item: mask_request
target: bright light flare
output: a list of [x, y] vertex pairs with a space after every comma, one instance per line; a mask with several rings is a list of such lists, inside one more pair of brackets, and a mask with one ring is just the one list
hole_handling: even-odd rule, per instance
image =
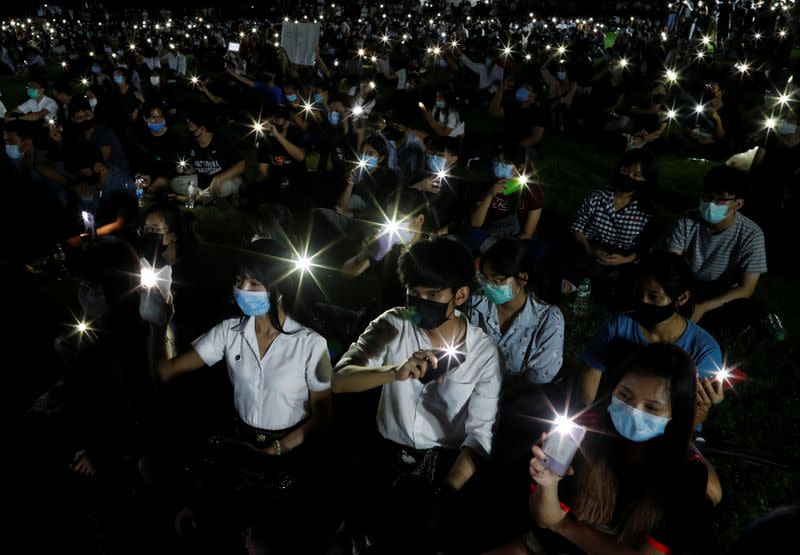
[[623, 57], [619, 60], [618, 64], [622, 69], [626, 69], [628, 67], [629, 63], [628, 59]]
[[361, 49], [358, 49], [357, 53], [359, 57], [364, 57], [366, 54], [365, 50], [363, 48], [359, 48]]
[[777, 127], [778, 123], [777, 119], [773, 117], [770, 117], [766, 119], [764, 123], [765, 127], [769, 130], [773, 130]]
[[363, 108], [361, 105], [357, 105], [352, 108], [352, 114], [357, 117], [363, 114]]
[[668, 82], [673, 83], [677, 82], [679, 76], [676, 70], [671, 68], [665, 72], [665, 76]]
[[80, 321], [76, 326], [76, 330], [81, 334], [85, 334], [86, 333], [91, 329], [89, 325], [85, 322], [84, 321]]
[[303, 273], [310, 270], [312, 266], [312, 260], [304, 255], [299, 255], [295, 262], [295, 269]]
[[151, 268], [142, 268], [140, 274], [141, 285], [146, 288], [149, 289], [156, 285], [157, 281], [157, 276], [155, 271]]
[[562, 415], [557, 415], [554, 421], [554, 432], [559, 433], [563, 435], [570, 434], [577, 426], [572, 419]]
[[675, 109], [671, 109], [667, 111], [667, 117], [669, 120], [673, 120], [677, 118], [678, 114], [678, 113]]

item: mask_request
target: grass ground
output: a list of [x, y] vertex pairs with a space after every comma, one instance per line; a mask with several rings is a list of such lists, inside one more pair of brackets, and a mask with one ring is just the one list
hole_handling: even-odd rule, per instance
[[[717, 468], [724, 488], [724, 499], [715, 512], [714, 528], [722, 544], [730, 545], [745, 524], [771, 509], [800, 500], [800, 476], [796, 463], [800, 458], [800, 370], [797, 364], [800, 332], [800, 301], [794, 276], [784, 270], [770, 274], [760, 283], [758, 293], [784, 320], [788, 340], [777, 343], [758, 329], [741, 339], [719, 338], [729, 361], [739, 364], [751, 379], [737, 387], [721, 408], [713, 412], [706, 426], [711, 443], [725, 442], [726, 449], [708, 455]], [[585, 143], [561, 137], [547, 137], [541, 150], [542, 158], [538, 165], [545, 191], [546, 207], [545, 226], [556, 230], [571, 217], [582, 197], [605, 182], [622, 152], [621, 148], [595, 143]], [[696, 204], [707, 164], [666, 155], [659, 159], [660, 182], [656, 197], [660, 212], [660, 236], [664, 236], [679, 214]], [[233, 210], [196, 208], [194, 212], [201, 238], [209, 250], [216, 251], [237, 244], [243, 225]], [[586, 317], [577, 319], [565, 308], [568, 332], [566, 348], [568, 363], [576, 361], [583, 343], [609, 314], [595, 306]], [[6, 107], [10, 108], [22, 101], [24, 80], [0, 77], [0, 87]], [[474, 114], [467, 132], [490, 132], [493, 124], [481, 114]], [[768, 252], [772, 266], [782, 254]]]

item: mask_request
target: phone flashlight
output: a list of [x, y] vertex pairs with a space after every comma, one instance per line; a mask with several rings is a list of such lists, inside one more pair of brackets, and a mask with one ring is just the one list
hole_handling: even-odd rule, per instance
[[572, 422], [572, 419], [560, 415], [556, 417], [554, 425], [544, 442], [542, 448], [546, 456], [544, 466], [556, 475], [564, 477], [585, 435], [586, 429]]

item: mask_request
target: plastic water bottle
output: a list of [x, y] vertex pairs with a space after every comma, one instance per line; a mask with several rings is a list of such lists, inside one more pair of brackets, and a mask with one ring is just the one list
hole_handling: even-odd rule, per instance
[[766, 322], [769, 329], [774, 338], [778, 341], [784, 341], [786, 337], [785, 329], [782, 322], [781, 318], [775, 313], [770, 313], [766, 318]]
[[190, 181], [187, 188], [187, 199], [185, 203], [185, 208], [189, 209], [193, 209], [195, 205], [195, 201], [196, 187], [194, 181]]
[[60, 244], [56, 244], [56, 249], [52, 257], [55, 267], [56, 279], [60, 281], [63, 280], [69, 279], [69, 275], [68, 271], [66, 267], [66, 256]]
[[589, 278], [584, 278], [581, 284], [578, 286], [575, 300], [573, 304], [573, 312], [577, 315], [582, 315], [586, 314], [588, 308], [589, 300], [591, 293], [591, 283]]
[[144, 183], [142, 178], [138, 178], [135, 180], [136, 190], [136, 194], [137, 202], [140, 209], [144, 206]]

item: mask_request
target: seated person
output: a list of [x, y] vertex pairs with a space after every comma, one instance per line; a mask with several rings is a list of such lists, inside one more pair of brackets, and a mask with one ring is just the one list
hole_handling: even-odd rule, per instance
[[[331, 364], [325, 339], [302, 323], [302, 299], [298, 293], [299, 277], [288, 249], [272, 240], [258, 240], [238, 257], [234, 296], [241, 315], [222, 321], [194, 342], [188, 350], [176, 356], [167, 355], [167, 325], [151, 324], [151, 350], [154, 375], [161, 381], [166, 381], [224, 360], [233, 386], [233, 402], [237, 417], [235, 430], [224, 430], [226, 449], [221, 448], [202, 458], [201, 465], [211, 457], [233, 458], [237, 452], [242, 465], [256, 455], [258, 472], [264, 480], [286, 480], [287, 472], [297, 477], [287, 491], [281, 491], [281, 505], [272, 507], [275, 513], [302, 506], [307, 512], [314, 489], [311, 485], [321, 473], [316, 468], [313, 474], [303, 470], [312, 468], [317, 442], [322, 439], [331, 417]], [[211, 474], [222, 482], [226, 473], [214, 473], [212, 465]], [[274, 458], [285, 459], [285, 463], [277, 464]]]
[[662, 83], [657, 83], [651, 90], [644, 105], [631, 107], [631, 131], [628, 135], [628, 148], [639, 148], [656, 141], [663, 137], [668, 127], [667, 108], [664, 103], [666, 98], [666, 89]]
[[562, 286], [562, 292], [567, 293], [572, 290], [586, 277], [615, 280], [620, 280], [619, 271], [627, 267], [650, 248], [653, 242], [654, 212], [650, 197], [655, 186], [655, 162], [651, 153], [641, 150], [633, 150], [626, 153], [619, 165], [612, 175], [610, 185], [591, 193], [582, 203], [570, 228], [575, 244], [575, 252]]
[[354, 217], [365, 219], [372, 218], [373, 222], [380, 224], [386, 219], [381, 216], [385, 200], [397, 189], [396, 173], [388, 168], [386, 143], [382, 138], [373, 135], [364, 142], [354, 168], [343, 179], [333, 209], [321, 208], [316, 211], [336, 232], [343, 235], [353, 231], [350, 227]]
[[[728, 111], [723, 102], [724, 91], [717, 82], [710, 82], [705, 85], [705, 90], [696, 109], [696, 117], [692, 118], [693, 126], [684, 133], [676, 136], [684, 150], [692, 155], [715, 160], [724, 159], [731, 154], [731, 135], [728, 128], [733, 122], [734, 118]], [[691, 103], [697, 100], [688, 93], [684, 98]]]
[[745, 175], [730, 166], [717, 166], [706, 175], [699, 209], [690, 212], [678, 221], [667, 241], [669, 250], [686, 257], [695, 279], [695, 304], [691, 320], [712, 331], [722, 329], [743, 330], [760, 319], [762, 309], [752, 298], [761, 275], [767, 271], [767, 264], [763, 233], [757, 224], [739, 212], [744, 205]]
[[91, 143], [85, 141], [78, 144], [73, 151], [74, 162], [78, 170], [78, 184], [73, 188], [78, 198], [78, 207], [83, 213], [83, 219], [81, 224], [82, 232], [66, 240], [70, 246], [79, 246], [83, 240], [121, 232], [126, 224], [132, 227], [137, 210], [134, 180], [128, 175], [105, 161], [101, 152]]
[[454, 99], [448, 98], [450, 95], [442, 91], [437, 91], [435, 101], [435, 107], [430, 112], [421, 104], [421, 109], [428, 125], [433, 135], [438, 136], [445, 136], [454, 138], [463, 137], [464, 133], [464, 123], [454, 105]]
[[529, 504], [531, 515], [539, 528], [550, 529], [555, 535], [546, 535], [535, 529], [530, 533], [532, 542], [542, 541], [547, 552], [626, 553], [647, 554], [694, 552], [702, 543], [710, 507], [704, 494], [715, 476], [689, 441], [691, 437], [696, 369], [690, 357], [675, 345], [654, 344], [640, 348], [616, 374], [611, 399], [596, 410], [579, 417], [578, 423], [589, 428], [577, 456], [563, 479], [546, 467], [548, 457], [540, 446], [534, 446], [529, 470], [533, 481]]
[[506, 149], [499, 148], [493, 162], [493, 174], [496, 181], [475, 204], [471, 216], [472, 229], [465, 235], [465, 243], [474, 255], [483, 253], [500, 238], [515, 237], [524, 240], [528, 255], [533, 262], [542, 262], [548, 250], [546, 243], [537, 237], [537, 231], [542, 212], [544, 200], [542, 187], [536, 183], [537, 172], [522, 148], [510, 147]]
[[695, 424], [700, 424], [706, 419], [710, 404], [706, 400], [717, 404], [723, 400], [722, 381], [716, 380], [716, 372], [725, 367], [720, 347], [711, 335], [687, 318], [691, 313], [691, 289], [693, 280], [691, 272], [686, 262], [674, 253], [655, 252], [643, 259], [637, 270], [636, 297], [633, 313], [618, 315], [607, 323], [587, 344], [583, 353], [584, 368], [578, 380], [577, 400], [584, 406], [588, 406], [596, 399], [601, 380], [607, 370], [618, 366], [637, 346], [655, 343], [671, 343], [681, 348], [689, 354], [698, 370], [697, 387], [704, 391], [705, 395], [698, 394]]
[[150, 194], [169, 189], [170, 180], [176, 175], [176, 164], [183, 149], [179, 138], [167, 125], [164, 112], [160, 106], [154, 104], [145, 106], [143, 113], [143, 119], [146, 127], [140, 131], [134, 153], [135, 176], [144, 179], [144, 185]]
[[[363, 490], [358, 505], [368, 526], [377, 526], [376, 515], [384, 514], [381, 507], [392, 507], [394, 511], [425, 510], [426, 517], [415, 527], [378, 531], [378, 552], [384, 552], [392, 545], [402, 545], [408, 553], [420, 553], [439, 546], [442, 536], [465, 535], [457, 518], [443, 523], [435, 516], [427, 517], [434, 504], [442, 509], [438, 514], [450, 519], [467, 506], [469, 484], [479, 462], [491, 452], [493, 429], [501, 385], [501, 369], [497, 349], [483, 331], [471, 325], [458, 309], [468, 300], [474, 269], [470, 255], [461, 245], [445, 238], [437, 238], [429, 242], [417, 242], [400, 258], [399, 267], [401, 281], [407, 289], [406, 308], [393, 308], [374, 321], [341, 359], [332, 382], [334, 393], [357, 392], [382, 387], [377, 423], [383, 441], [379, 449], [370, 450], [376, 460], [369, 464], [371, 477], [358, 476]], [[449, 355], [441, 351], [449, 346], [457, 348], [457, 353]], [[458, 351], [464, 357], [459, 366]], [[442, 507], [448, 498], [454, 502]]]
[[77, 96], [72, 98], [68, 106], [69, 120], [64, 125], [63, 139], [57, 129], [51, 129], [50, 137], [64, 150], [64, 156], [70, 158], [70, 145], [84, 141], [88, 141], [101, 150], [105, 160], [127, 174], [130, 168], [128, 158], [118, 135], [113, 129], [97, 121], [87, 98]]
[[514, 83], [512, 79], [505, 79], [497, 90], [489, 106], [489, 114], [494, 117], [503, 118], [505, 123], [504, 139], [508, 146], [515, 145], [527, 151], [533, 160], [536, 156], [536, 148], [544, 136], [545, 116], [541, 109], [537, 104], [538, 94], [530, 79], [521, 81], [515, 91], [513, 99], [505, 98], [506, 92], [512, 90]]
[[29, 80], [26, 88], [28, 99], [11, 112], [6, 113], [5, 120], [10, 121], [18, 120], [32, 122], [42, 122], [46, 119], [55, 120], [58, 110], [58, 104], [54, 99], [44, 94], [47, 87], [47, 83], [42, 77], [32, 76]]
[[770, 241], [780, 242], [786, 245], [794, 245], [794, 240], [798, 235], [792, 218], [784, 217], [776, 217], [776, 213], [793, 214], [797, 203], [800, 180], [800, 126], [796, 114], [790, 113], [776, 125], [775, 134], [770, 134], [765, 145], [759, 147], [754, 159], [751, 171], [755, 177], [757, 192], [749, 198], [748, 214], [764, 229]]
[[423, 140], [411, 126], [413, 120], [409, 114], [401, 113], [394, 115], [383, 130], [382, 135], [391, 143], [391, 147], [395, 154], [395, 164], [393, 168], [398, 174], [398, 179], [401, 185], [406, 186], [416, 182], [422, 177], [425, 163], [425, 146]]
[[436, 217], [435, 225], [439, 234], [447, 234], [464, 224], [462, 214], [466, 213], [468, 204], [466, 187], [462, 182], [464, 176], [457, 165], [458, 159], [456, 141], [450, 137], [441, 136], [430, 138], [428, 142], [428, 153], [426, 159], [426, 170], [429, 175], [406, 189], [407, 193], [418, 196], [418, 202], [428, 205], [433, 209], [432, 215]]
[[352, 98], [352, 105], [360, 109], [353, 112], [355, 118], [364, 118], [369, 115], [376, 105], [376, 93], [374, 81], [367, 79], [361, 81], [358, 85], [351, 86], [346, 93]]
[[306, 151], [304, 147], [303, 133], [286, 107], [275, 107], [268, 117], [263, 137], [258, 141], [257, 154], [259, 176], [266, 178], [266, 183], [259, 184], [259, 193], [255, 195], [258, 199], [293, 207], [297, 207], [303, 204], [311, 193], [304, 178], [306, 173]]
[[499, 240], [480, 258], [480, 277], [481, 289], [472, 295], [468, 315], [471, 323], [480, 328], [497, 344], [503, 361], [504, 381], [505, 388], [513, 391], [513, 384], [539, 384], [551, 382], [559, 372], [563, 359], [564, 333], [564, 318], [559, 308], [542, 302], [529, 287], [529, 276], [525, 245], [519, 240], [507, 238]]
[[393, 220], [380, 226], [364, 240], [361, 250], [342, 265], [341, 272], [345, 278], [353, 279], [368, 271], [381, 276], [379, 294], [368, 310], [370, 316], [374, 317], [391, 308], [402, 305], [405, 300], [405, 289], [399, 280], [397, 271], [399, 258], [407, 248], [430, 237], [435, 231], [431, 210], [426, 204], [418, 202], [418, 197], [403, 191], [396, 200], [390, 200], [389, 211]]
[[139, 117], [142, 106], [144, 102], [144, 98], [140, 92], [136, 90], [132, 84], [132, 73], [130, 69], [126, 67], [119, 66], [114, 69], [113, 76], [114, 83], [117, 87], [113, 102], [117, 105], [118, 114], [117, 129], [120, 133], [131, 125], [136, 123]]
[[551, 124], [551, 129], [557, 132], [563, 132], [570, 123], [572, 105], [577, 89], [577, 82], [570, 80], [569, 69], [562, 59], [558, 61], [551, 59], [540, 66], [540, 72], [548, 88], [547, 106], [550, 112]]
[[327, 175], [329, 160], [332, 167], [334, 179], [340, 179], [351, 167], [350, 159], [356, 140], [351, 125], [351, 113], [347, 110], [345, 101], [341, 97], [331, 96], [322, 112], [319, 133], [319, 162], [317, 171]]
[[[187, 159], [179, 161], [177, 170], [180, 175], [171, 181], [171, 190], [178, 195], [177, 200], [185, 200], [189, 185], [193, 184], [199, 191], [198, 196], [202, 199], [224, 198], [238, 195], [243, 181], [241, 176], [245, 169], [245, 160], [240, 152], [217, 134], [215, 117], [209, 113], [207, 108], [197, 107], [189, 113], [187, 120], [187, 130], [191, 140], [188, 148]], [[191, 175], [190, 171], [197, 175]]]

